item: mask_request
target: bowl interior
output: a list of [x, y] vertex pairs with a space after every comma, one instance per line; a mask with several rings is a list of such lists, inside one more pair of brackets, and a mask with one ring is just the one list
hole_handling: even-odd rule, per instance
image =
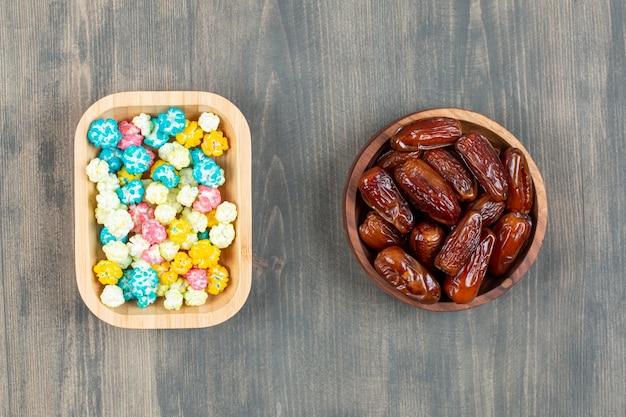
[[[360, 264], [371, 279], [383, 290], [394, 297], [410, 305], [431, 311], [452, 311], [469, 309], [486, 303], [503, 294], [521, 279], [535, 260], [544, 237], [547, 218], [547, 207], [544, 184], [540, 173], [531, 157], [521, 143], [510, 133], [495, 122], [477, 113], [461, 109], [434, 109], [408, 115], [391, 123], [373, 135], [357, 155], [349, 173], [344, 190], [343, 203], [344, 227], [350, 248]], [[505, 277], [486, 277], [477, 297], [471, 303], [461, 304], [454, 303], [443, 294], [441, 300], [434, 304], [424, 304], [416, 301], [398, 291], [376, 272], [372, 264], [377, 253], [362, 242], [358, 234], [358, 226], [362, 223], [370, 209], [361, 198], [357, 185], [361, 174], [374, 165], [376, 161], [381, 155], [390, 150], [389, 139], [400, 127], [417, 120], [430, 117], [451, 117], [460, 121], [464, 133], [474, 130], [479, 132], [489, 140], [493, 146], [502, 150], [513, 146], [518, 148], [526, 155], [535, 187], [535, 200], [530, 215], [533, 221], [533, 230], [528, 242]]]
[[[104, 321], [120, 327], [157, 328], [205, 327], [217, 324], [231, 317], [241, 308], [249, 293], [251, 276], [251, 265], [250, 142], [249, 128], [241, 112], [229, 101], [215, 94], [202, 92], [129, 92], [110, 95], [95, 103], [85, 112], [78, 125], [75, 138], [75, 232], [76, 278], [80, 294], [91, 311]], [[85, 168], [89, 161], [98, 155], [99, 149], [89, 144], [86, 135], [92, 121], [101, 118], [112, 118], [117, 121], [128, 120], [142, 112], [154, 116], [172, 106], [182, 109], [189, 120], [196, 120], [204, 111], [216, 113], [221, 119], [220, 127], [229, 141], [229, 150], [215, 160], [225, 171], [226, 182], [220, 189], [223, 199], [234, 202], [238, 209], [238, 217], [235, 224], [236, 237], [232, 244], [221, 252], [220, 263], [229, 269], [229, 286], [218, 296], [209, 295], [206, 305], [195, 307], [184, 306], [178, 311], [167, 310], [162, 305], [162, 299], [144, 309], [137, 307], [135, 301], [131, 300], [116, 308], [105, 307], [98, 299], [103, 287], [95, 278], [92, 268], [98, 260], [105, 259], [99, 239], [100, 226], [96, 223], [93, 212], [96, 206], [95, 198], [98, 192], [94, 184], [89, 182], [85, 173]]]

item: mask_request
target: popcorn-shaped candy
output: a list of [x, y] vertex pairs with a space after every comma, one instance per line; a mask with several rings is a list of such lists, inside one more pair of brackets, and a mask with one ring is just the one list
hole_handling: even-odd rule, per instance
[[228, 270], [224, 266], [220, 265], [215, 265], [207, 270], [208, 284], [206, 290], [209, 294], [216, 295], [223, 291], [228, 285], [229, 277]]
[[103, 224], [108, 229], [110, 233], [118, 239], [120, 239], [127, 235], [132, 229], [134, 225], [133, 221], [129, 213], [124, 208], [120, 208], [112, 211], [108, 214], [104, 220]]
[[141, 173], [137, 174], [131, 174], [131, 173], [127, 171], [126, 167], [123, 166], [120, 170], [117, 171], [117, 176], [120, 187], [125, 185], [129, 182], [133, 180], [137, 180], [141, 178]]
[[163, 130], [159, 125], [158, 122], [153, 122], [153, 130], [148, 134], [144, 136], [144, 144], [151, 147], [155, 149], [160, 149], [164, 145], [170, 140], [170, 135]]
[[152, 269], [153, 269], [157, 272], [157, 276], [158, 276], [160, 281], [162, 275], [167, 272], [169, 271], [170, 263], [164, 260], [163, 262], [156, 264], [151, 264]]
[[158, 244], [153, 244], [146, 250], [142, 254], [142, 259], [150, 264], [151, 266], [160, 264], [165, 260], [161, 257]]
[[175, 168], [170, 164], [165, 163], [161, 164], [155, 169], [152, 172], [151, 178], [155, 181], [159, 181], [169, 189], [175, 187], [179, 184], [180, 180], [180, 176], [176, 172]]
[[109, 210], [105, 210], [99, 207], [96, 207], [94, 211], [94, 216], [96, 220], [97, 223], [103, 225], [106, 219], [107, 219], [111, 212]]
[[178, 280], [178, 274], [173, 271], [169, 270], [163, 274], [159, 277], [159, 281], [163, 284], [168, 286]]
[[186, 123], [185, 115], [182, 110], [174, 107], [170, 107], [165, 113], [160, 113], [157, 117], [157, 122], [160, 128], [166, 133], [171, 136], [175, 136], [184, 130]]
[[[156, 244], [164, 241], [169, 236], [164, 226], [155, 219], [148, 219], [142, 223], [142, 231], [141, 233], [147, 242], [148, 241], [151, 245]], [[157, 251], [158, 253], [158, 246]]]
[[165, 309], [170, 310], [179, 310], [182, 306], [184, 297], [182, 293], [177, 289], [169, 289], [165, 295], [165, 299], [163, 305]]
[[117, 145], [118, 148], [124, 150], [131, 146], [138, 146], [142, 145], [143, 140], [143, 136], [139, 127], [128, 121], [122, 121], [118, 124], [118, 128], [122, 135], [121, 139]]
[[154, 214], [156, 220], [158, 221], [163, 225], [168, 225], [176, 218], [177, 212], [176, 208], [171, 205], [167, 203], [159, 204], [155, 209]]
[[137, 258], [139, 259], [134, 259], [131, 265], [132, 268], [135, 269], [151, 269], [151, 267], [150, 263], [147, 262], [141, 258]]
[[188, 149], [176, 142], [169, 142], [161, 146], [158, 150], [158, 154], [160, 158], [173, 165], [179, 171], [191, 164], [191, 155]]
[[210, 132], [218, 129], [220, 121], [220, 117], [211, 112], [203, 112], [200, 116], [198, 120], [198, 124], [204, 132]]
[[221, 202], [221, 194], [218, 188], [214, 188], [203, 185], [198, 185], [198, 194], [196, 200], [193, 204], [193, 208], [197, 211], [201, 213], [206, 213], [216, 208]]
[[214, 130], [205, 134], [202, 141], [201, 148], [206, 155], [211, 156], [217, 157], [223, 155], [224, 152], [229, 149], [228, 139], [224, 136], [222, 131]]
[[164, 297], [166, 293], [169, 289], [169, 286], [159, 282], [156, 287], [156, 293], [157, 297]]
[[109, 212], [113, 210], [117, 209], [121, 207], [121, 201], [116, 192], [108, 191], [96, 195], [96, 199], [97, 207]]
[[208, 221], [204, 214], [192, 209], [187, 207], [182, 212], [182, 218], [188, 222], [191, 228], [192, 233], [196, 234], [204, 231], [207, 229]]
[[184, 252], [178, 252], [174, 258], [170, 263], [170, 271], [174, 272], [180, 275], [183, 275], [189, 271], [193, 266], [192, 259]]
[[182, 145], [187, 148], [192, 148], [200, 145], [203, 136], [203, 132], [196, 121], [192, 121], [186, 120], [186, 124], [184, 129], [176, 135], [176, 141]]
[[210, 241], [219, 248], [223, 249], [227, 247], [231, 244], [235, 237], [235, 232], [234, 228], [232, 224], [224, 224], [220, 223], [209, 230]]
[[218, 247], [214, 245], [208, 240], [199, 240], [189, 249], [189, 255], [192, 259], [192, 263], [200, 268], [209, 268], [219, 263], [221, 251]]
[[151, 182], [147, 187], [145, 191], [145, 200], [150, 203], [157, 205], [164, 204], [167, 200], [169, 192], [168, 188], [163, 184], [159, 182]]
[[193, 187], [197, 187], [198, 185], [197, 181], [193, 178], [193, 172], [192, 168], [188, 167], [179, 171], [180, 180], [179, 184], [185, 185], [189, 185]]
[[118, 178], [116, 174], [110, 173], [108, 175], [97, 182], [97, 189], [99, 193], [107, 191], [116, 191], [120, 186]]
[[112, 241], [118, 240], [124, 243], [126, 243], [128, 239], [128, 238], [129, 237], [125, 236], [120, 239], [115, 238], [109, 231], [106, 227], [102, 227], [99, 236], [101, 244], [104, 245]]
[[186, 220], [182, 219], [176, 219], [171, 221], [167, 230], [169, 239], [176, 243], [181, 244], [187, 239], [187, 235], [191, 232], [191, 228], [189, 224]]
[[179, 190], [177, 197], [177, 201], [182, 205], [186, 207], [191, 207], [196, 198], [198, 194], [198, 188], [187, 185], [183, 185]]
[[145, 191], [142, 182], [139, 180], [133, 180], [128, 183], [122, 187], [116, 190], [117, 195], [122, 203], [128, 205], [140, 203], [143, 198]]
[[199, 183], [209, 187], [218, 187], [224, 184], [225, 180], [224, 174], [224, 170], [216, 163], [210, 157], [195, 164], [193, 168], [193, 177]]
[[137, 305], [141, 308], [145, 308], [156, 301], [156, 286], [158, 282], [158, 277], [155, 271], [151, 268], [132, 268], [130, 275], [130, 282], [129, 282], [133, 298], [137, 299]]
[[189, 233], [186, 240], [180, 244], [180, 248], [184, 250], [190, 250], [190, 249], [194, 244], [198, 242], [198, 238], [196, 233]]
[[101, 260], [92, 268], [97, 277], [98, 281], [104, 285], [113, 284], [111, 285], [117, 284], [119, 280], [122, 276], [123, 272], [119, 265], [115, 262], [110, 260]]
[[115, 285], [107, 284], [104, 288], [100, 296], [100, 300], [105, 306], [113, 308], [119, 307], [121, 305], [126, 301], [123, 294], [123, 290], [119, 286]]
[[237, 217], [237, 208], [235, 204], [227, 201], [223, 201], [216, 209], [215, 217], [218, 222], [226, 224], [234, 222]]
[[159, 244], [159, 250], [162, 257], [168, 262], [174, 259], [180, 248], [180, 245], [168, 239], [167, 239]]
[[155, 210], [145, 202], [141, 202], [129, 206], [128, 210], [134, 223], [134, 228], [133, 226], [132, 232], [137, 233], [141, 233], [142, 228], [142, 224], [146, 221], [155, 217], [154, 212]]
[[109, 166], [107, 162], [98, 158], [93, 158], [88, 164], [86, 168], [86, 172], [88, 177], [90, 181], [96, 183], [103, 180], [108, 177], [109, 171]]
[[132, 123], [140, 129], [142, 136], [146, 136], [150, 134], [155, 129], [154, 123], [151, 119], [150, 115], [142, 113], [132, 118]]
[[97, 147], [106, 148], [112, 148], [116, 147], [122, 136], [122, 135], [118, 128], [116, 120], [110, 119], [98, 119], [92, 122], [88, 131], [87, 135], [90, 142]]
[[113, 173], [119, 170], [122, 166], [122, 155], [121, 151], [117, 148], [104, 148], [97, 157], [101, 160], [106, 161], [109, 166], [109, 172]]
[[180, 191], [180, 187], [174, 188], [170, 189], [167, 198], [167, 203], [176, 209], [177, 213], [181, 212], [183, 208], [182, 203], [181, 205], [178, 201], [178, 195]]
[[150, 177], [152, 178], [153, 175], [155, 170], [162, 165], [167, 163], [166, 161], [159, 159], [152, 164], [152, 165], [149, 172], [150, 172]]
[[201, 290], [196, 290], [192, 288], [188, 288], [184, 295], [185, 305], [190, 306], [200, 306], [205, 304], [208, 297], [208, 295], [205, 291]]
[[113, 240], [104, 245], [103, 245], [102, 249], [107, 259], [116, 263], [123, 269], [128, 267], [132, 261], [132, 257], [130, 256], [128, 246], [122, 242], [117, 240]]
[[216, 218], [216, 210], [213, 210], [205, 214], [206, 215], [208, 224], [207, 225], [208, 228], [211, 228], [219, 224], [220, 223]]
[[194, 148], [189, 150], [193, 165], [194, 164], [196, 164], [208, 159], [208, 157], [201, 148]]
[[142, 146], [136, 146], [132, 145], [124, 150], [122, 157], [123, 164], [129, 174], [142, 174], [149, 169], [151, 162], [151, 156], [147, 149]]
[[117, 286], [121, 288], [123, 292], [124, 299], [127, 301], [133, 299], [131, 283], [131, 269], [126, 269], [128, 270], [123, 271], [122, 277], [118, 280]]
[[140, 234], [135, 234], [129, 238], [127, 245], [129, 250], [129, 253], [134, 259], [141, 258], [142, 253], [150, 247], [150, 243]]
[[207, 271], [201, 268], [193, 267], [187, 272], [184, 276], [189, 283], [190, 287], [196, 290], [204, 290], [208, 284]]

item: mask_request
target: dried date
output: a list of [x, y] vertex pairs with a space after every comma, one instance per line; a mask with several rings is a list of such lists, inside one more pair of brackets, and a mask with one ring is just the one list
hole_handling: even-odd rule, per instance
[[399, 151], [392, 150], [382, 156], [376, 163], [376, 165], [381, 167], [389, 172], [393, 172], [397, 168], [406, 162], [407, 159], [418, 159], [422, 157], [422, 151], [403, 152]]
[[474, 210], [480, 212], [482, 217], [483, 227], [488, 227], [492, 225], [503, 213], [506, 205], [504, 201], [499, 201], [497, 202], [492, 200], [489, 195], [485, 194], [473, 202], [468, 208], [468, 210]]
[[409, 250], [421, 264], [425, 266], [430, 270], [434, 270], [434, 259], [443, 245], [446, 236], [443, 228], [437, 223], [429, 221], [425, 221], [416, 224], [411, 233], [408, 240], [408, 246]]
[[464, 202], [472, 201], [476, 198], [478, 190], [477, 182], [475, 178], [453, 150], [446, 148], [440, 148], [429, 150], [424, 153], [423, 158], [435, 171], [441, 175], [455, 192], [459, 201]]
[[391, 224], [374, 211], [370, 211], [363, 222], [359, 227], [359, 235], [365, 244], [371, 248], [378, 251], [393, 245], [402, 245], [404, 242], [404, 236]]
[[400, 151], [411, 151], [432, 149], [440, 147], [452, 145], [456, 140], [460, 138], [462, 133], [461, 124], [458, 120], [452, 118], [440, 117], [423, 119], [418, 120], [400, 128], [390, 139], [390, 144], [393, 149]]
[[532, 220], [528, 215], [514, 212], [508, 212], [501, 217], [496, 223], [493, 229], [496, 239], [495, 245], [493, 251], [489, 264], [488, 271], [495, 276], [502, 276], [506, 274], [515, 261], [530, 236], [532, 229]]
[[446, 238], [442, 248], [435, 258], [434, 263], [437, 268], [448, 275], [456, 275], [463, 266], [468, 260], [478, 244], [480, 239], [482, 224], [482, 218], [479, 212], [473, 211], [468, 211], [459, 221], [458, 223]]
[[508, 211], [518, 212], [524, 214], [528, 214], [532, 208], [534, 197], [534, 185], [527, 161], [521, 150], [517, 148], [508, 148], [502, 154], [501, 159], [505, 170], [508, 186], [508, 197], [506, 201], [506, 207]]

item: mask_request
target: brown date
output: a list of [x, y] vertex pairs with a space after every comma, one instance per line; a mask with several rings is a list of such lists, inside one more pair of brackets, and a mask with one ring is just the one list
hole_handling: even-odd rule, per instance
[[429, 221], [425, 221], [417, 224], [412, 230], [408, 240], [408, 246], [409, 250], [422, 265], [426, 266], [429, 270], [433, 270], [434, 266], [434, 258], [440, 250], [443, 245], [445, 237], [445, 231], [439, 224]]
[[450, 275], [446, 276], [443, 286], [444, 291], [455, 303], [462, 304], [470, 302], [476, 297], [484, 279], [495, 242], [495, 234], [490, 230], [486, 228], [482, 230], [480, 241], [478, 245], [467, 262], [455, 276]]
[[476, 179], [453, 150], [446, 148], [439, 148], [426, 151], [422, 157], [435, 171], [441, 175], [455, 192], [460, 202], [472, 201], [476, 198], [478, 190]]
[[418, 159], [422, 157], [422, 150], [418, 151], [404, 152], [399, 151], [391, 150], [378, 159], [376, 165], [381, 167], [389, 172], [393, 172], [397, 168], [403, 164], [408, 159]]
[[534, 197], [534, 187], [532, 178], [526, 158], [520, 149], [516, 148], [508, 148], [502, 154], [501, 159], [505, 170], [508, 186], [508, 197], [506, 201], [506, 206], [507, 210], [521, 213], [528, 214], [532, 208]]
[[393, 245], [402, 245], [404, 242], [404, 236], [391, 224], [384, 219], [374, 211], [370, 211], [363, 222], [359, 227], [359, 235], [365, 244], [371, 248], [378, 251]]
[[532, 229], [532, 219], [527, 215], [514, 212], [508, 212], [501, 217], [495, 225], [493, 229], [496, 239], [492, 255], [489, 264], [488, 271], [495, 276], [502, 276], [507, 273], [514, 262], [530, 236]]
[[456, 275], [473, 253], [480, 240], [482, 224], [482, 218], [479, 212], [473, 211], [467, 211], [458, 223], [446, 238], [442, 248], [435, 258], [434, 263], [437, 268], [448, 275]]
[[418, 120], [400, 128], [396, 132], [390, 139], [390, 144], [393, 149], [400, 151], [411, 151], [431, 149], [451, 145], [462, 136], [461, 124], [458, 120], [444, 117], [434, 117], [425, 119]]
[[418, 209], [426, 214], [436, 221], [449, 226], [456, 223], [461, 214], [461, 209], [454, 193], [443, 178], [424, 161], [420, 159], [410, 159], [394, 171], [394, 176], [398, 185], [407, 195]]
[[373, 167], [365, 172], [361, 177], [359, 181], [359, 188], [362, 197], [366, 204], [376, 211], [381, 217], [391, 223], [402, 233], [409, 233], [414, 225], [414, 217], [408, 203], [398, 188], [390, 175], [383, 169], [379, 167]]
[[434, 303], [440, 300], [441, 293], [441, 289], [439, 284], [429, 271], [416, 260], [409, 255], [401, 248], [397, 246], [391, 246], [382, 250], [377, 256], [374, 261], [374, 266], [378, 273], [387, 281], [393, 285], [396, 289], [414, 299], [424, 303]]
[[504, 167], [492, 145], [486, 138], [476, 131], [472, 131], [458, 140], [455, 145], [456, 149], [465, 163], [476, 178], [494, 201], [505, 201], [508, 195], [508, 186]]
[[488, 227], [494, 223], [502, 214], [505, 208], [505, 202], [501, 201], [497, 202], [492, 200], [489, 195], [485, 194], [473, 202], [468, 208], [468, 210], [474, 210], [480, 212], [482, 217], [482, 221], [483, 227]]

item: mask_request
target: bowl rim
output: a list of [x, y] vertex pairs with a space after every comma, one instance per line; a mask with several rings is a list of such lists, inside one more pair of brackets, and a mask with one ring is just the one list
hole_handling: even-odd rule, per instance
[[228, 302], [212, 310], [208, 311], [195, 307], [183, 306], [185, 310], [156, 314], [153, 309], [140, 309], [135, 306], [129, 306], [134, 314], [123, 314], [120, 309], [109, 308], [103, 304], [93, 290], [91, 280], [94, 280], [90, 258], [89, 227], [93, 214], [89, 208], [89, 187], [94, 185], [86, 179], [85, 166], [89, 146], [86, 133], [91, 122], [105, 114], [118, 111], [123, 112], [147, 109], [178, 107], [185, 109], [195, 109], [184, 111], [214, 111], [227, 120], [236, 138], [236, 151], [237, 171], [234, 186], [238, 197], [251, 196], [251, 138], [249, 126], [242, 112], [229, 100], [217, 94], [203, 91], [129, 91], [115, 93], [102, 97], [91, 105], [82, 115], [77, 125], [74, 140], [74, 228], [75, 234], [74, 245], [76, 282], [81, 298], [90, 311], [101, 320], [116, 327], [140, 329], [195, 328], [210, 327], [221, 323], [231, 318], [244, 306], [251, 289], [252, 259], [251, 238], [252, 208], [250, 202], [237, 201], [238, 215], [235, 226], [237, 233], [234, 243], [239, 274], [235, 291]]
[[[488, 303], [501, 296], [518, 283], [528, 271], [534, 262], [542, 245], [546, 230], [548, 215], [546, 191], [542, 175], [530, 154], [516, 137], [501, 125], [486, 116], [476, 112], [460, 108], [433, 108], [408, 114], [389, 123], [369, 138], [357, 153], [349, 169], [342, 196], [342, 217], [345, 235], [351, 252], [371, 280], [386, 293], [407, 304], [425, 310], [440, 312], [468, 310]], [[459, 304], [452, 302], [440, 302], [432, 304], [421, 303], [398, 291], [378, 274], [363, 250], [359, 251], [355, 248], [364, 246], [358, 234], [358, 224], [354, 208], [358, 201], [358, 180], [363, 172], [370, 167], [382, 152], [381, 148], [399, 128], [414, 121], [432, 117], [451, 117], [466, 123], [474, 124], [491, 133], [492, 137], [499, 137], [511, 146], [519, 148], [526, 157], [535, 185], [535, 202], [533, 208], [533, 232], [524, 251], [526, 255], [523, 259], [518, 259], [516, 267], [503, 279], [501, 283], [487, 292], [479, 295], [471, 302], [464, 304]]]

